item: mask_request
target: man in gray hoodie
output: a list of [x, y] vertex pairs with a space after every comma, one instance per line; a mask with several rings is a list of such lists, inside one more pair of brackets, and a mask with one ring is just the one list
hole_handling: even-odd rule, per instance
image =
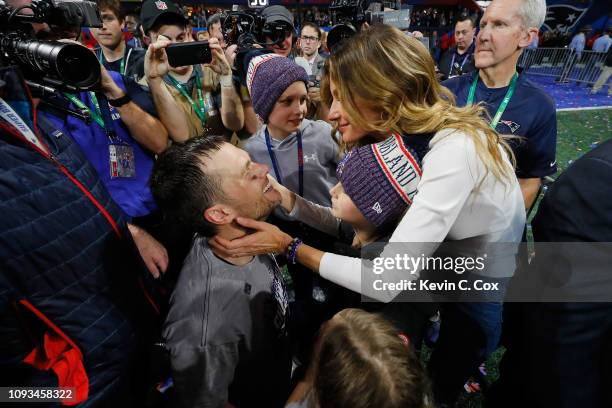
[[263, 406], [268, 407], [283, 406], [288, 394], [291, 362], [287, 347], [285, 323], [287, 311], [287, 299], [279, 269], [272, 255], [225, 258], [207, 243], [209, 237], [217, 235], [226, 239], [233, 239], [247, 234], [247, 230], [235, 222], [237, 216], [263, 220], [280, 203], [280, 195], [269, 184], [267, 166], [252, 162], [246, 152], [216, 136], [191, 139], [183, 145], [175, 144], [161, 155], [156, 163], [151, 181], [152, 191], [161, 209], [173, 220], [192, 227], [195, 233], [190, 252], [185, 261], [170, 301], [170, 307], [163, 333], [171, 358], [172, 375], [176, 389], [176, 400], [172, 406], [187, 407]]

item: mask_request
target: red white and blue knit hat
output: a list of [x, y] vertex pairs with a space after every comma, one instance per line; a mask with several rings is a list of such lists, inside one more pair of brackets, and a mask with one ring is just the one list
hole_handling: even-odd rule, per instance
[[421, 165], [417, 155], [411, 148], [406, 145], [400, 135], [395, 134], [384, 141], [351, 150], [339, 164], [337, 168], [336, 175], [346, 193], [365, 217], [378, 228], [398, 220], [412, 202], [422, 175]]
[[308, 81], [308, 75], [304, 69], [288, 58], [272, 53], [266, 53], [252, 56], [248, 55], [244, 58], [249, 58], [246, 79], [246, 83], [252, 102], [255, 113], [259, 116], [264, 123], [267, 123], [268, 117], [278, 99], [289, 86], [296, 82], [301, 81], [306, 84]]

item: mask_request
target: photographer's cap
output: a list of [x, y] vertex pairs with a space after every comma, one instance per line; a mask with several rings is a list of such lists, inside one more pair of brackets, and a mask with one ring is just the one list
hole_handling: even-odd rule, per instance
[[144, 32], [147, 33], [152, 28], [159, 17], [168, 14], [174, 14], [178, 16], [187, 23], [182, 11], [176, 4], [168, 0], [146, 0], [142, 6], [140, 19]]
[[286, 7], [279, 5], [274, 5], [264, 8], [261, 13], [261, 16], [265, 18], [265, 23], [279, 22], [283, 22], [288, 23], [294, 30], [294, 19], [293, 15]]

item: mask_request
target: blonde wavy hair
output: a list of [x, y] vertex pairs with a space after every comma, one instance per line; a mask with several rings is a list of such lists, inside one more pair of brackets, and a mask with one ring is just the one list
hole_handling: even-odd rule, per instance
[[[326, 72], [330, 77], [324, 79], [323, 84], [328, 84], [330, 79], [336, 86], [337, 95], [351, 123], [373, 134], [387, 134], [391, 131], [408, 134], [436, 133], [444, 129], [455, 129], [468, 135], [473, 141], [477, 154], [487, 169], [501, 182], [510, 183], [513, 178], [514, 155], [507, 142], [482, 119], [489, 115], [483, 106], [475, 105], [460, 108], [456, 106], [454, 95], [436, 79], [434, 63], [428, 51], [420, 41], [406, 35], [396, 28], [380, 24], [359, 33], [346, 42], [330, 57]], [[355, 104], [356, 99], [376, 112], [380, 112], [380, 120], [366, 121]], [[331, 105], [332, 96], [329, 87], [322, 91], [323, 102]], [[508, 153], [512, 166], [505, 161], [499, 146]]]

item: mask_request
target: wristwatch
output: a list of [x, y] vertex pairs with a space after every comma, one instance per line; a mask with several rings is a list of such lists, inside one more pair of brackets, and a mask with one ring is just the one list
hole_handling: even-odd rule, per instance
[[130, 102], [131, 101], [131, 97], [126, 93], [121, 97], [117, 99], [108, 99], [108, 102], [111, 106], [116, 107], [120, 107]]

